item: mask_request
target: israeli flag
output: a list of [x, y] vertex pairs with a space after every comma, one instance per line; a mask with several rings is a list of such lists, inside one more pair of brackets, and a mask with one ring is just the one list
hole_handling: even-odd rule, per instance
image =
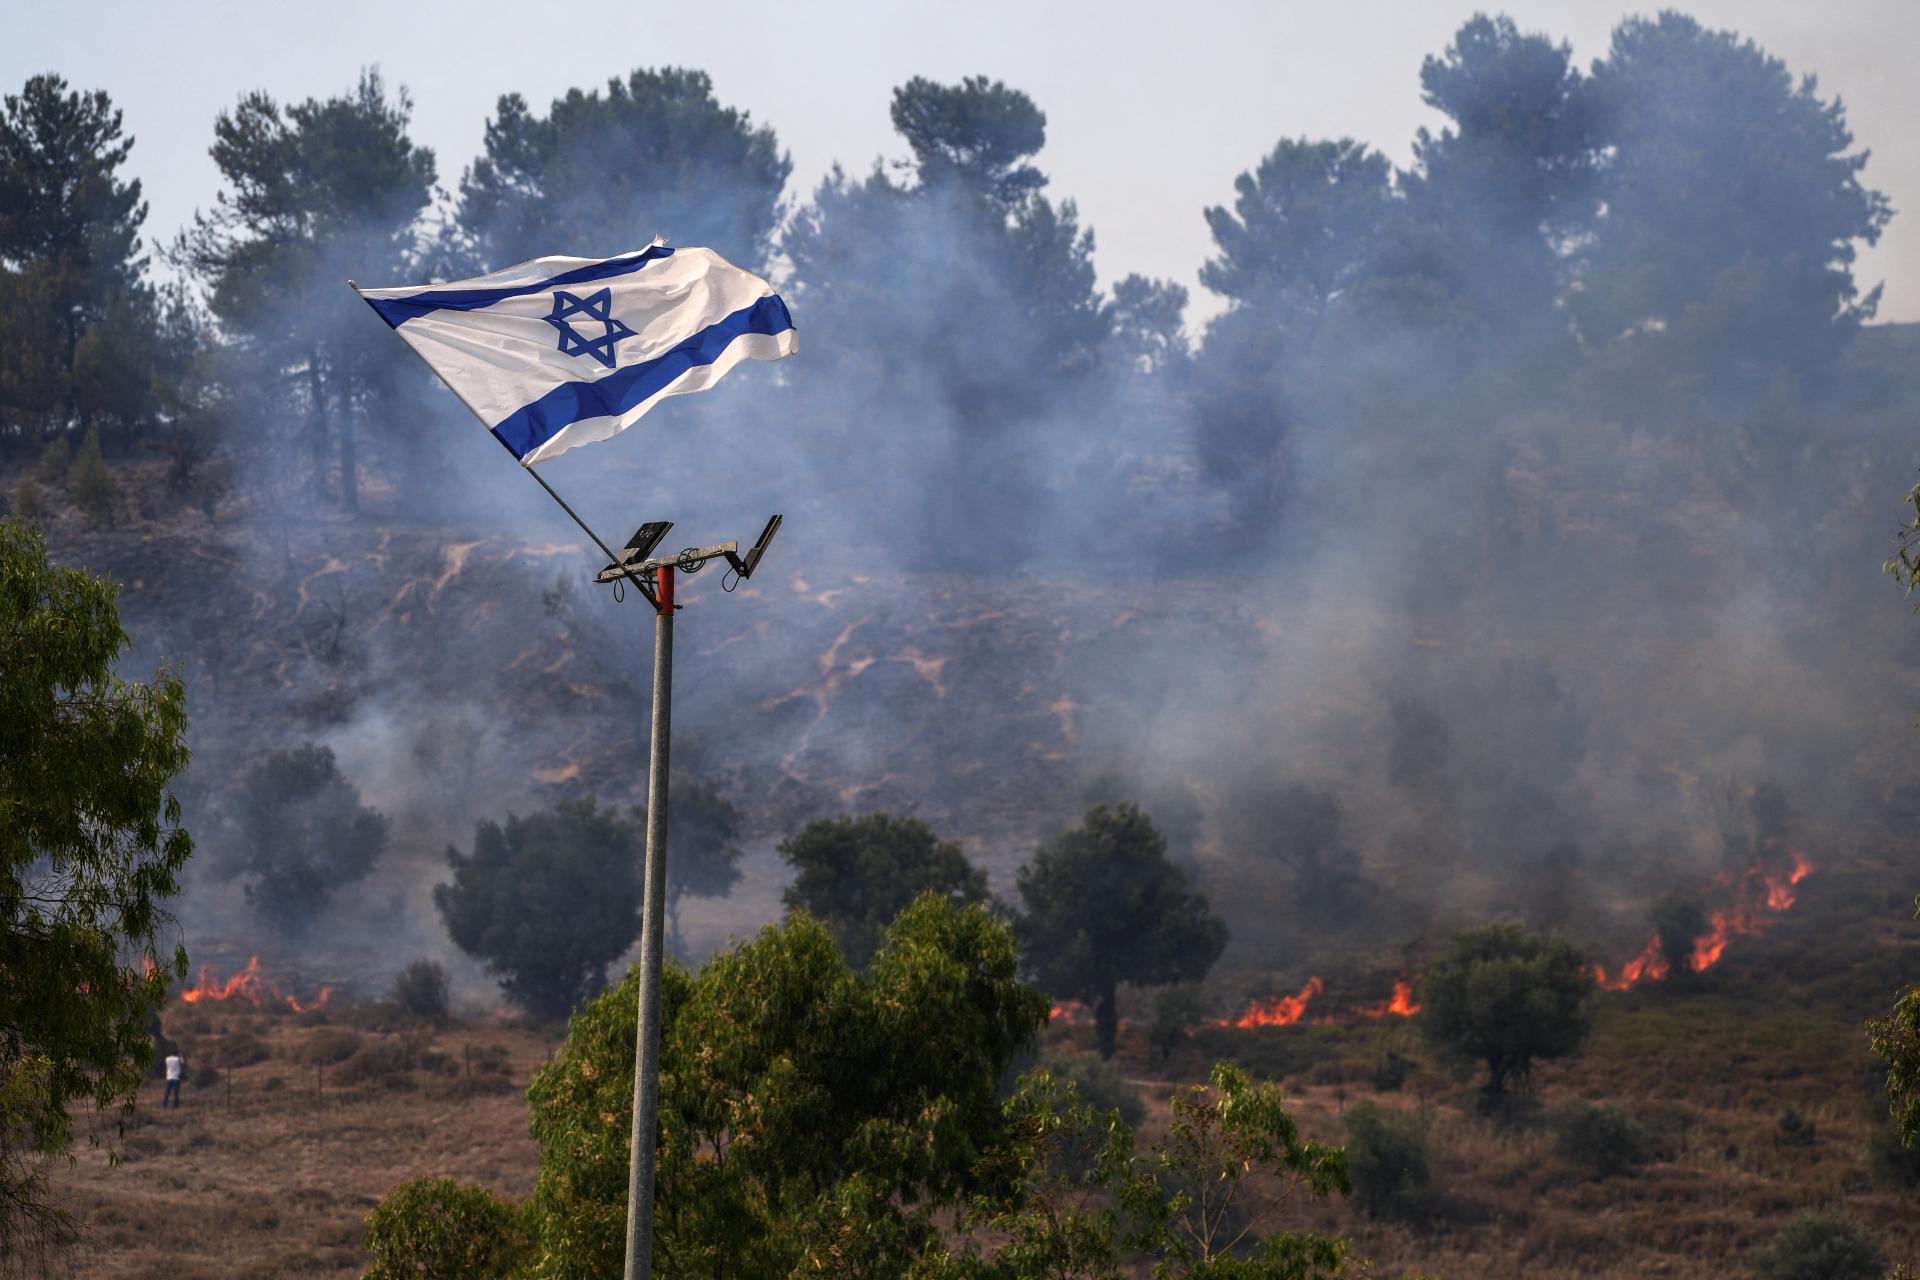
[[442, 285], [356, 289], [525, 467], [543, 462], [575, 446], [609, 438], [630, 426], [663, 398], [707, 389], [741, 360], [775, 360], [797, 350], [797, 335], [786, 305], [767, 283], [703, 247], [671, 248], [657, 242], [644, 250], [606, 259], [544, 257], [478, 277]]

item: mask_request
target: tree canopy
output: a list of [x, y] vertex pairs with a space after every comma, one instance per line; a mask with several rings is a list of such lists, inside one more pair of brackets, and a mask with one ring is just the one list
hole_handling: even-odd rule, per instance
[[1112, 808], [1097, 806], [1087, 812], [1081, 824], [1042, 846], [1018, 873], [1017, 886], [1023, 904], [1015, 924], [1025, 961], [1039, 982], [1057, 998], [1083, 1000], [1093, 1004], [1100, 1052], [1110, 1058], [1117, 1048], [1117, 986], [1188, 982], [1202, 979], [1225, 947], [1228, 929], [1189, 882], [1187, 874], [1167, 857], [1165, 840], [1138, 806], [1124, 803]]
[[1539, 935], [1515, 923], [1497, 923], [1457, 933], [1420, 981], [1419, 999], [1423, 1009], [1421, 1027], [1428, 1041], [1445, 1052], [1487, 1064], [1488, 1077], [1483, 1089], [1489, 1097], [1503, 1093], [1509, 1085], [1527, 1086], [1534, 1061], [1560, 1058], [1578, 1051], [1590, 1029], [1589, 1001], [1595, 979], [1577, 948], [1557, 935]]
[[350, 93], [283, 106], [263, 92], [251, 92], [217, 119], [211, 153], [226, 185], [211, 211], [199, 213], [174, 247], [174, 257], [200, 281], [230, 349], [232, 375], [252, 384], [248, 420], [285, 418], [274, 438], [303, 464], [309, 491], [326, 491], [332, 471], [327, 445], [337, 443], [338, 499], [350, 511], [358, 508], [359, 465], [356, 424], [376, 389], [389, 401], [402, 381], [419, 375], [392, 336], [345, 288], [344, 281], [404, 282], [417, 270], [417, 221], [431, 200], [436, 174], [434, 154], [410, 141], [411, 102], [404, 89], [390, 95], [378, 71], [368, 70]]
[[247, 901], [283, 928], [304, 929], [338, 889], [367, 875], [385, 852], [389, 833], [384, 815], [362, 804], [357, 788], [340, 772], [331, 748], [307, 742], [296, 749], [268, 752], [248, 768], [227, 802], [230, 847], [223, 862], [226, 874], [245, 877]]
[[455, 223], [458, 234], [455, 274], [472, 274], [559, 252], [603, 257], [644, 247], [657, 233], [678, 243], [706, 245], [748, 270], [763, 270], [784, 214], [783, 193], [791, 167], [770, 126], [755, 126], [747, 113], [720, 104], [704, 71], [664, 66], [609, 79], [603, 91], [573, 89], [552, 102], [545, 116], [536, 115], [520, 94], [503, 94], [486, 126], [483, 153], [461, 177]]
[[877, 812], [859, 817], [815, 820], [780, 844], [779, 853], [796, 874], [782, 896], [789, 910], [808, 912], [828, 924], [848, 961], [857, 968], [868, 963], [895, 917], [920, 895], [929, 891], [958, 903], [980, 903], [988, 897], [985, 873], [971, 866], [957, 843], [942, 841], [923, 820]]
[[130, 1109], [152, 1050], [147, 1031], [173, 980], [187, 975], [185, 951], [164, 946], [165, 905], [193, 848], [172, 787], [187, 762], [185, 694], [178, 677], [164, 670], [147, 683], [122, 680], [113, 668], [130, 641], [119, 623], [116, 584], [50, 563], [42, 536], [11, 520], [0, 520], [0, 776], [0, 1035], [0, 1253], [18, 1257], [57, 1216], [47, 1207], [37, 1159], [70, 1149], [71, 1103]]
[[1682, 367], [1724, 371], [1736, 365], [1800, 367], [1830, 356], [1859, 323], [1874, 316], [1879, 290], [1861, 294], [1850, 273], [1858, 243], [1874, 244], [1892, 213], [1887, 198], [1861, 183], [1868, 154], [1854, 150], [1842, 103], [1821, 99], [1813, 76], [1794, 81], [1783, 62], [1732, 31], [1712, 31], [1683, 14], [1668, 10], [1653, 18], [1629, 17], [1615, 29], [1607, 56], [1593, 66], [1591, 92], [1609, 158], [1600, 172], [1599, 194], [1607, 207], [1582, 258], [1585, 287], [1572, 302], [1587, 341], [1597, 345], [1634, 337], [1665, 348]]
[[150, 418], [163, 402], [154, 377], [179, 374], [177, 336], [165, 326], [156, 294], [147, 281], [141, 233], [147, 210], [139, 178], [122, 177], [135, 141], [124, 132], [122, 114], [104, 91], [75, 91], [58, 75], [29, 77], [20, 93], [7, 95], [0, 113], [0, 330], [7, 353], [0, 355], [0, 431], [27, 429], [41, 435], [86, 420], [125, 424]]
[[455, 944], [486, 964], [510, 999], [538, 1017], [565, 1017], [605, 984], [607, 968], [639, 938], [641, 895], [639, 843], [632, 825], [613, 810], [602, 810], [591, 799], [567, 801], [522, 817], [510, 813], [504, 823], [484, 820], [477, 824], [471, 853], [446, 850], [454, 881], [435, 887], [433, 900]]
[[[1017, 982], [1014, 940], [982, 910], [927, 894], [901, 915], [865, 972], [850, 969], [823, 923], [801, 915], [713, 958], [694, 976], [670, 965], [664, 991], [654, 1273], [663, 1277], [810, 1274], [894, 1276], [937, 1235], [935, 1214], [982, 1186], [982, 1160], [1005, 1142], [999, 1086], [1016, 1053], [1045, 1021], [1045, 999]], [[580, 1278], [618, 1273], [624, 1245], [637, 979], [632, 973], [575, 1017], [564, 1049], [535, 1079], [529, 1095], [542, 1172], [530, 1207], [538, 1274]]]

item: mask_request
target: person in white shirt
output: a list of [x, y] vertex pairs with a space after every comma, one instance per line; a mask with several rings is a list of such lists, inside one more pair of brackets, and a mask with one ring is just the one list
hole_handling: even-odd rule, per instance
[[179, 1105], [180, 1090], [184, 1072], [185, 1060], [177, 1050], [168, 1054], [164, 1061], [165, 1073], [165, 1085], [162, 1103], [163, 1109], [170, 1105], [177, 1109]]

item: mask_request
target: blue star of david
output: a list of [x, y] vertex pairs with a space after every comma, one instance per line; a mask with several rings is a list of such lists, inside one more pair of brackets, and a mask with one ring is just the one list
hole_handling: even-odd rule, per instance
[[[544, 318], [559, 334], [558, 351], [569, 356], [591, 356], [608, 369], [615, 368], [615, 346], [621, 340], [635, 335], [632, 329], [611, 315], [611, 289], [604, 288], [583, 299], [562, 289], [554, 293], [552, 312]], [[583, 316], [589, 329], [595, 324], [602, 326], [603, 332], [595, 337], [586, 337], [570, 323], [570, 317]]]

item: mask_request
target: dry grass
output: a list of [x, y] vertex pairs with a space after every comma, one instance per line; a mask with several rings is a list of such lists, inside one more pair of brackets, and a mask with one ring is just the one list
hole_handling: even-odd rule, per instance
[[[1199, 1033], [1166, 1064], [1151, 1057], [1138, 1022], [1123, 1035], [1120, 1065], [1150, 1101], [1148, 1132], [1163, 1124], [1172, 1084], [1203, 1078], [1213, 1059], [1227, 1057], [1285, 1085], [1305, 1132], [1343, 1142], [1342, 1110], [1363, 1098], [1427, 1113], [1432, 1209], [1418, 1225], [1368, 1220], [1347, 1203], [1290, 1204], [1284, 1224], [1349, 1234], [1383, 1279], [1417, 1271], [1437, 1280], [1746, 1276], [1751, 1252], [1800, 1210], [1836, 1208], [1878, 1234], [1895, 1260], [1920, 1258], [1912, 1190], [1876, 1182], [1864, 1153], [1885, 1119], [1858, 1019], [1886, 1002], [1914, 957], [1859, 921], [1862, 883], [1808, 894], [1807, 911], [1745, 948], [1692, 990], [1669, 987], [1601, 998], [1594, 1033], [1581, 1057], [1538, 1067], [1528, 1116], [1500, 1125], [1478, 1115], [1473, 1077], [1436, 1057], [1404, 1021]], [[57, 1192], [88, 1232], [85, 1245], [67, 1255], [72, 1276], [119, 1278], [353, 1276], [365, 1263], [358, 1244], [366, 1211], [395, 1183], [429, 1173], [478, 1182], [515, 1198], [530, 1192], [537, 1170], [522, 1090], [553, 1045], [551, 1036], [503, 1023], [412, 1029], [369, 1009], [336, 1011], [328, 1020], [198, 1008], [170, 1010], [166, 1025], [199, 1068], [215, 1056], [246, 1064], [220, 1067], [217, 1083], [191, 1088], [181, 1111], [158, 1111], [159, 1084], [150, 1085], [110, 1167], [104, 1147], [82, 1148], [77, 1166], [55, 1172]], [[1630, 1173], [1597, 1180], [1558, 1153], [1548, 1116], [1574, 1100], [1624, 1109], [1644, 1133], [1650, 1162]], [[1378, 1091], [1375, 1070], [1390, 1050], [1414, 1060], [1399, 1090]], [[1053, 1028], [1046, 1038], [1062, 1049], [1090, 1050], [1091, 1028]], [[1787, 1107], [1815, 1131], [1805, 1143], [1779, 1121]], [[1894, 917], [1906, 904], [1890, 898], [1874, 914]]]
[[[349, 1087], [334, 1081], [342, 1066], [379, 1045], [400, 1046], [401, 1034], [354, 1033], [361, 1042], [349, 1049], [339, 1027], [242, 1011], [170, 1011], [166, 1024], [197, 1068], [210, 1047], [241, 1035], [258, 1039], [267, 1056], [244, 1066], [223, 1069], [214, 1085], [187, 1088], [180, 1109], [161, 1111], [158, 1081], [143, 1089], [137, 1114], [118, 1141], [103, 1127], [99, 1145], [80, 1145], [77, 1164], [54, 1172], [56, 1194], [84, 1228], [84, 1241], [61, 1258], [65, 1275], [106, 1280], [357, 1276], [367, 1262], [359, 1246], [366, 1212], [395, 1183], [424, 1174], [478, 1181], [514, 1197], [530, 1193], [537, 1168], [535, 1146], [527, 1133], [524, 1088], [553, 1045], [548, 1037], [505, 1023], [447, 1027], [409, 1045], [415, 1067], [376, 1071]], [[466, 1076], [467, 1045], [473, 1045], [474, 1075]]]

